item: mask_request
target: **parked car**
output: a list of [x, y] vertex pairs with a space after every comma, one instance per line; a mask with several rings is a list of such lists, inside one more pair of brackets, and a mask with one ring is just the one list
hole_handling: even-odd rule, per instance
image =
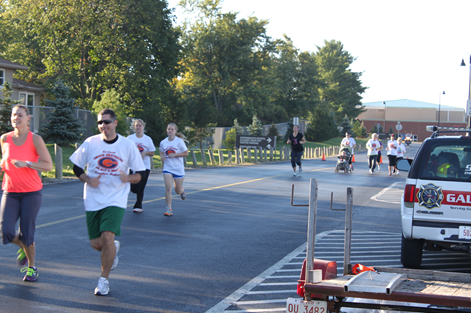
[[[416, 268], [421, 265], [423, 250], [442, 250], [443, 248], [470, 251], [471, 239], [471, 138], [464, 134], [460, 136], [440, 136], [447, 133], [456, 132], [456, 129], [448, 127], [426, 127], [435, 131], [432, 136], [424, 141], [420, 147], [414, 160], [402, 159], [396, 165], [402, 171], [409, 171], [401, 203], [402, 240], [401, 259], [403, 266], [410, 268]], [[471, 128], [464, 131], [471, 132]]]

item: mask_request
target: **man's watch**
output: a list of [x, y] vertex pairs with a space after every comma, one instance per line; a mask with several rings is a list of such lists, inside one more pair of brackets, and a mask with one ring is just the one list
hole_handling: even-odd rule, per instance
[[31, 168], [32, 164], [32, 162], [30, 161], [26, 161], [27, 167], [30, 168]]

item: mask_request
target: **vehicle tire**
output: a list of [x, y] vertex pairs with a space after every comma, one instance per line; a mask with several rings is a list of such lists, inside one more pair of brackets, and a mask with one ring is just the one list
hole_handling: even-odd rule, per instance
[[422, 262], [423, 249], [424, 241], [416, 239], [406, 239], [403, 235], [402, 239], [401, 250], [401, 262], [404, 267], [409, 268], [419, 268]]
[[339, 171], [338, 167], [335, 167], [335, 173], [338, 173]]

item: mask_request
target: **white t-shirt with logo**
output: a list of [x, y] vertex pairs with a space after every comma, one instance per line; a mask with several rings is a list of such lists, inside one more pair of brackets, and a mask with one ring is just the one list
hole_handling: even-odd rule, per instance
[[145, 167], [138, 149], [132, 141], [118, 134], [118, 140], [111, 144], [105, 143], [100, 134], [87, 138], [84, 143], [71, 155], [70, 160], [77, 166], [84, 169], [87, 167], [86, 173], [91, 179], [100, 175], [100, 183], [97, 188], [92, 187], [85, 183], [84, 186], [84, 206], [86, 211], [97, 211], [110, 206], [115, 206], [125, 209], [127, 205], [130, 183], [123, 183], [120, 178], [120, 172], [128, 173], [130, 167], [135, 171], [144, 171]]
[[349, 138], [346, 137], [342, 139], [341, 146], [349, 146], [351, 148], [352, 152], [353, 155], [354, 153], [354, 148], [353, 148], [356, 143], [355, 139], [351, 137]]
[[396, 140], [388, 140], [387, 145], [387, 155], [390, 155], [397, 156], [397, 152], [398, 144]]
[[403, 157], [405, 152], [406, 152], [406, 149], [404, 144], [403, 143], [399, 144], [398, 142], [397, 155], [398, 159], [399, 157]]
[[164, 162], [163, 170], [171, 173], [175, 175], [181, 176], [185, 175], [183, 157], [173, 158], [169, 158], [168, 155], [170, 153], [180, 153], [184, 152], [188, 150], [186, 146], [184, 141], [180, 138], [176, 136], [173, 141], [169, 141], [168, 137], [160, 142], [159, 150], [166, 155]]
[[366, 145], [368, 149], [367, 151], [367, 155], [378, 155], [378, 150], [376, 150], [380, 148], [380, 142], [377, 140], [370, 139], [367, 143]]
[[[133, 134], [127, 137], [127, 138], [133, 141], [136, 145], [140, 153], [147, 152], [154, 152], [156, 149], [151, 138], [143, 133], [143, 137], [139, 138], [135, 135], [137, 134]], [[146, 169], [150, 170], [151, 168], [151, 156], [147, 155], [145, 155], [143, 159]]]

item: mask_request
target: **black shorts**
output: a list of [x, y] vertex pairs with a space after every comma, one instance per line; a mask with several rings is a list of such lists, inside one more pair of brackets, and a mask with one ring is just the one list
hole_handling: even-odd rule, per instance
[[397, 156], [395, 155], [388, 155], [389, 162], [389, 166], [393, 166], [392, 167], [396, 166], [396, 164]]

